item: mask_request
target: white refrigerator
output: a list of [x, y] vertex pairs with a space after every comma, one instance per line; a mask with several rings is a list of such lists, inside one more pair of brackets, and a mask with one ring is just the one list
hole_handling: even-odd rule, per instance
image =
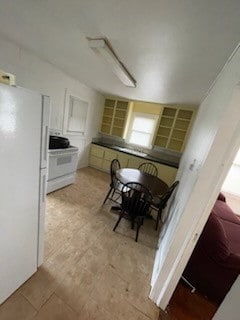
[[43, 258], [44, 222], [46, 189], [47, 167], [49, 115], [50, 102], [49, 97], [40, 94], [26, 89], [0, 84], [0, 304], [8, 297], [32, 275], [37, 271], [37, 267], [41, 265]]

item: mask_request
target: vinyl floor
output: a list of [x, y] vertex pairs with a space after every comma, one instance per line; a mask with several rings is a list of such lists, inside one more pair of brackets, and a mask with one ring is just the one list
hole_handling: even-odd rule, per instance
[[0, 320], [91, 320], [95, 319], [102, 320], [114, 319], [119, 320], [157, 320], [159, 316], [159, 310], [156, 306], [148, 297], [150, 289], [150, 282], [158, 236], [154, 228], [154, 221], [150, 219], [145, 221], [140, 231], [138, 244], [134, 241], [135, 233], [129, 226], [129, 220], [122, 220], [115, 234], [112, 229], [117, 219], [117, 214], [111, 211], [111, 204], [101, 205], [108, 190], [109, 184], [109, 175], [92, 168], [86, 168], [78, 170], [75, 184], [52, 193], [47, 196], [45, 251], [44, 263], [32, 277], [25, 283], [8, 299], [0, 307]]

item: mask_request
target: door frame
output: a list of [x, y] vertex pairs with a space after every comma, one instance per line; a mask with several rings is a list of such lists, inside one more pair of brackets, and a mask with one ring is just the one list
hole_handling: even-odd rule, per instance
[[[207, 156], [206, 160], [201, 169], [198, 177], [181, 217], [179, 222], [166, 258], [159, 272], [156, 277], [150, 293], [150, 297], [161, 309], [165, 310], [195, 246], [215, 202], [224, 180], [231, 166], [240, 145], [240, 115], [239, 111], [240, 97], [240, 85], [237, 85], [234, 89], [231, 99], [226, 107], [216, 135]], [[184, 226], [184, 220], [191, 217], [192, 221], [191, 225], [183, 239], [182, 229]], [[179, 241], [183, 241], [180, 250], [176, 253], [171, 255], [171, 252], [174, 252], [174, 247]], [[199, 216], [194, 210], [199, 201], [201, 201], [202, 212]], [[206, 190], [202, 187], [207, 180]]]

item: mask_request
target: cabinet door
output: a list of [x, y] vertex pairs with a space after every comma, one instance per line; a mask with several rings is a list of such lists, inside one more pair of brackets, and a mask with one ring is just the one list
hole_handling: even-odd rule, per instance
[[186, 142], [188, 131], [190, 127], [193, 116], [193, 110], [189, 110], [179, 109], [176, 115], [176, 118], [173, 126], [171, 135], [168, 144], [168, 149], [174, 150], [179, 152], [183, 151], [184, 146]]
[[110, 168], [111, 162], [113, 159], [117, 159], [117, 153], [116, 151], [105, 148], [104, 157], [102, 165], [102, 169], [107, 172], [110, 172]]
[[90, 155], [100, 158], [103, 158], [104, 156], [104, 148], [96, 145], [91, 145]]
[[89, 158], [89, 165], [96, 168], [101, 169], [102, 169], [102, 166], [104, 154], [104, 148], [101, 147], [96, 145], [91, 145], [90, 153]]
[[157, 146], [180, 152], [182, 152], [184, 148], [192, 121], [193, 120], [194, 110], [187, 109], [174, 107], [164, 107], [160, 120], [154, 144]]
[[104, 158], [105, 160], [112, 161], [112, 160], [117, 158], [117, 152], [113, 150], [109, 149], [105, 149]]
[[112, 129], [112, 122], [114, 114], [115, 108], [115, 100], [111, 99], [106, 99], [105, 102], [103, 115], [101, 128], [101, 132], [105, 134], [109, 134], [110, 136]]
[[102, 169], [102, 167], [103, 159], [92, 156], [90, 156], [89, 163], [89, 165], [93, 167], [98, 169]]
[[171, 135], [172, 128], [174, 124], [175, 118], [177, 111], [177, 109], [172, 107], [164, 107], [163, 110], [160, 120], [159, 125], [157, 132], [156, 138], [154, 144], [158, 146], [163, 148], [167, 148], [169, 140], [169, 138]]
[[121, 152], [118, 152], [117, 155], [117, 159], [119, 160], [121, 167], [121, 168], [125, 168], [128, 167], [129, 157], [128, 155]]
[[128, 102], [126, 101], [118, 101], [120, 100], [116, 101], [115, 110], [113, 121], [112, 131], [112, 135], [120, 137], [123, 137], [124, 130], [128, 107]]
[[175, 180], [177, 172], [178, 169], [176, 168], [165, 165], [158, 163], [154, 163], [156, 166], [158, 170], [158, 177], [170, 186], [172, 185]]
[[141, 164], [145, 162], [149, 162], [146, 160], [145, 160], [142, 158], [137, 157], [133, 156], [129, 156], [128, 167], [131, 168], [135, 168], [137, 169], [140, 165]]
[[107, 172], [110, 173], [110, 171], [111, 161], [103, 159], [102, 166], [102, 170]]
[[111, 135], [119, 137], [123, 137], [127, 115], [128, 109], [128, 101], [119, 100], [115, 99], [111, 99], [107, 98], [105, 101], [104, 109], [101, 128], [101, 132], [105, 134]]

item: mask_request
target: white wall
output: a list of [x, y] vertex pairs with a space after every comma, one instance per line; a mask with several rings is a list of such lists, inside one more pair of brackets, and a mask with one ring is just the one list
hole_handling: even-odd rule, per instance
[[62, 132], [63, 123], [65, 88], [69, 89], [68, 90], [89, 103], [89, 108], [86, 131], [85, 137], [77, 136], [69, 136], [71, 143], [79, 148], [79, 168], [88, 165], [88, 147], [91, 141], [92, 137], [96, 137], [99, 127], [104, 103], [104, 99], [102, 95], [69, 76], [51, 64], [38, 58], [37, 56], [0, 36], [0, 69], [16, 75], [16, 85], [34, 90], [50, 96], [51, 98], [51, 128], [61, 130]]
[[[169, 213], [169, 218], [160, 236], [159, 247], [156, 257], [152, 282], [152, 288], [150, 296], [161, 308], [165, 309], [167, 304], [183, 270], [202, 229], [216, 197], [221, 185], [218, 185], [220, 178], [222, 183], [227, 172], [226, 166], [232, 162], [239, 146], [239, 128], [240, 114], [239, 110], [240, 96], [238, 88], [238, 103], [231, 103], [232, 96], [234, 89], [240, 80], [240, 49], [238, 48], [221, 73], [212, 87], [207, 96], [201, 104], [188, 144], [181, 161], [177, 178], [181, 181]], [[193, 234], [196, 226], [199, 226], [199, 233]], [[238, 141], [233, 149], [232, 141]], [[223, 158], [227, 159], [228, 163], [223, 162]], [[230, 108], [233, 112], [228, 112]], [[205, 214], [204, 218], [200, 218]]]

